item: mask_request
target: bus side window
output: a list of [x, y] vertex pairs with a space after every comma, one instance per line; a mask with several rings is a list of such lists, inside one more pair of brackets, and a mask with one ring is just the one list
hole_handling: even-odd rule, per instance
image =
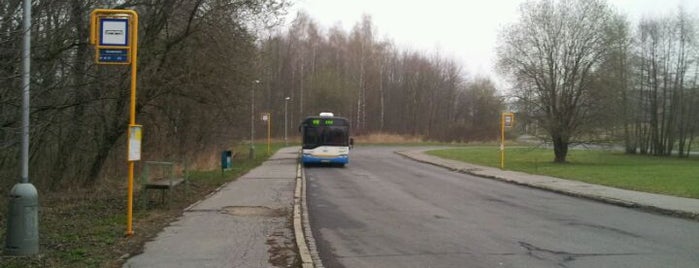
[[343, 131], [339, 129], [335, 129], [333, 130], [332, 131], [332, 143], [335, 145], [341, 145], [343, 144], [343, 140], [342, 138], [344, 135]]

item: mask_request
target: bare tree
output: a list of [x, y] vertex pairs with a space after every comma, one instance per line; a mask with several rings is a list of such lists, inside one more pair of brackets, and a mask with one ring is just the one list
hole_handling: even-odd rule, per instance
[[607, 49], [604, 45], [607, 37], [605, 29], [609, 24], [613, 14], [604, 1], [596, 0], [565, 0], [557, 1], [544, 0], [533, 2], [527, 2], [521, 6], [521, 18], [519, 22], [509, 27], [501, 33], [498, 50], [498, 65], [501, 71], [513, 78], [516, 83], [534, 85], [522, 88], [515, 94], [524, 95], [529, 93], [533, 96], [534, 118], [548, 133], [553, 142], [556, 163], [565, 163], [569, 147], [572, 139], [588, 121], [590, 111], [588, 107], [595, 100], [591, 97], [593, 89], [591, 85], [594, 71], [598, 66]]
[[634, 89], [632, 93], [637, 97], [638, 116], [635, 123], [635, 136], [629, 138], [638, 141], [640, 154], [671, 155], [676, 147], [680, 156], [687, 156], [694, 133], [695, 125], [693, 118], [696, 104], [696, 72], [697, 64], [696, 21], [680, 9], [675, 17], [644, 18], [639, 24], [636, 36], [635, 56], [637, 61], [634, 67]]

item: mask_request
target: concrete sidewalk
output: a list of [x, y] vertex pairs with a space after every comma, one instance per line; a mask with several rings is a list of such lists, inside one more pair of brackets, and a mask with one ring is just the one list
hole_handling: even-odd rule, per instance
[[124, 267], [283, 267], [299, 262], [292, 225], [297, 175], [297, 167], [298, 147], [288, 147], [280, 150], [262, 165], [246, 174], [237, 180], [223, 186], [211, 195], [186, 209], [181, 217], [159, 233], [155, 240], [147, 243], [142, 254], [132, 257], [125, 263]]
[[425, 154], [426, 148], [395, 152], [399, 154], [414, 160], [439, 166], [458, 172], [483, 177], [495, 179], [507, 182], [557, 192], [573, 196], [586, 198], [623, 206], [630, 207], [692, 219], [699, 220], [699, 199], [685, 198], [627, 190], [575, 181], [539, 175], [533, 175], [521, 172], [502, 170], [495, 168], [475, 165], [459, 161], [446, 159]]

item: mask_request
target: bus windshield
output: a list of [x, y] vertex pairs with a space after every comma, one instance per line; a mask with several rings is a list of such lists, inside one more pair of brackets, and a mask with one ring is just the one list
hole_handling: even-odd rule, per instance
[[348, 126], [304, 126], [303, 133], [303, 149], [310, 149], [315, 148], [319, 146], [349, 146], [348, 137]]
[[350, 126], [348, 120], [342, 117], [324, 117], [308, 117], [301, 123], [300, 130], [302, 131], [303, 141], [303, 149], [313, 149], [320, 146], [328, 146], [345, 147], [349, 146], [349, 136]]

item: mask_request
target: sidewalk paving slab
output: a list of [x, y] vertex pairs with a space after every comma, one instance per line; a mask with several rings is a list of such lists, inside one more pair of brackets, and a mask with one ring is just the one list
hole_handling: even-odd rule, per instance
[[186, 209], [181, 217], [160, 232], [154, 240], [146, 243], [143, 254], [132, 257], [125, 263], [123, 267], [269, 267], [296, 263], [298, 257], [295, 252], [294, 235], [291, 222], [296, 180], [298, 147], [288, 147], [280, 150], [264, 163], [238, 179], [223, 186], [214, 193]]
[[482, 166], [454, 160], [446, 159], [424, 153], [431, 148], [423, 148], [400, 151], [396, 153], [420, 162], [428, 163], [462, 173], [483, 177], [560, 193], [604, 202], [622, 206], [639, 208], [644, 210], [686, 218], [699, 220], [699, 199], [686, 198], [628, 190], [576, 181], [540, 175], [536, 175], [514, 171], [502, 170], [497, 168]]

